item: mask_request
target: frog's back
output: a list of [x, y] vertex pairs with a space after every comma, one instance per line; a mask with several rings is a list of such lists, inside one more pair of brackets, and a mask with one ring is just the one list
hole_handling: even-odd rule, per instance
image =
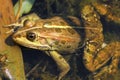
[[[72, 28], [49, 28], [51, 29], [46, 28], [46, 29], [43, 28], [40, 30], [41, 39], [44, 35], [44, 37], [46, 40], [49, 46], [51, 46], [51, 50], [56, 50], [62, 52], [60, 51], [64, 52], [68, 52], [71, 53], [75, 51], [78, 47], [80, 42], [80, 37], [78, 33]], [[43, 33], [41, 31], [45, 31]]]
[[79, 44], [81, 40], [79, 39], [81, 39], [79, 33], [75, 30], [75, 26], [73, 29], [73, 26], [70, 26], [69, 23], [62, 18], [60, 17], [52, 17], [54, 18], [43, 20], [43, 21], [41, 20], [39, 20], [40, 22], [37, 22], [40, 24], [41, 21], [44, 23], [42, 23], [43, 27], [43, 28], [39, 30], [41, 31], [39, 31], [41, 35], [43, 32], [43, 35], [47, 35], [48, 37], [45, 39], [49, 42], [48, 43], [53, 47], [50, 49], [55, 50], [62, 52], [67, 52], [72, 53], [77, 49], [78, 49]]

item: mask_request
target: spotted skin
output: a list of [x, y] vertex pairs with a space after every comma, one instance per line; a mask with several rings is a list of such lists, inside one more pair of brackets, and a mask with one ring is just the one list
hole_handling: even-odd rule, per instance
[[[57, 16], [52, 18], [46, 19], [42, 19], [38, 17], [34, 14], [26, 16], [20, 19], [14, 26], [17, 26], [17, 24], [20, 24], [21, 28], [13, 35], [13, 40], [17, 43], [23, 46], [40, 50], [45, 51], [48, 56], [52, 57], [55, 61], [57, 65], [60, 70], [60, 73], [57, 79], [57, 80], [61, 80], [68, 72], [70, 68], [69, 64], [67, 62], [63, 57], [61, 54], [62, 53], [72, 53], [76, 51], [79, 47], [80, 42], [84, 42], [81, 40], [86, 40], [84, 41], [85, 43], [83, 57], [83, 62], [86, 68], [93, 73], [100, 69], [102, 69], [94, 76], [95, 80], [98, 80], [101, 75], [107, 72], [108, 73], [112, 73], [112, 74], [116, 72], [118, 68], [118, 65], [120, 57], [120, 42], [112, 42], [108, 44], [105, 44], [104, 41], [103, 28], [102, 24], [100, 20], [100, 15], [104, 15], [108, 19], [118, 22], [120, 21], [120, 18], [118, 18], [114, 16], [108, 11], [108, 7], [102, 4], [94, 3], [91, 5], [85, 5], [82, 10], [81, 12], [81, 16], [82, 18], [85, 31], [84, 35], [85, 39], [81, 39], [84, 38], [80, 36], [84, 36], [80, 34], [76, 31], [62, 18]], [[112, 60], [110, 64], [110, 65], [105, 66], [105, 65], [111, 58]], [[77, 24], [79, 24], [78, 21]]]
[[93, 29], [89, 30], [87, 29], [85, 30], [86, 36], [85, 34], [86, 44], [84, 49], [83, 62], [86, 68], [92, 72], [94, 72], [101, 68], [101, 67], [105, 66], [106, 63], [111, 59], [112, 59], [111, 64], [107, 66], [102, 69], [101, 70], [99, 73], [94, 76], [95, 80], [100, 79], [97, 77], [101, 77], [101, 74], [108, 72], [108, 73], [112, 73], [112, 74], [117, 71], [118, 67], [118, 65], [120, 57], [120, 42], [112, 42], [108, 44], [103, 47], [102, 47], [104, 43], [104, 37], [102, 27], [102, 23], [100, 21], [100, 17], [97, 13], [92, 5], [86, 5], [83, 9], [81, 13], [82, 13], [81, 15], [84, 22], [84, 27], [96, 28], [99, 30], [91, 30]]
[[17, 43], [23, 46], [40, 50], [45, 51], [48, 56], [52, 57], [55, 61], [57, 65], [60, 70], [60, 73], [57, 79], [57, 80], [61, 80], [62, 77], [67, 74], [70, 68], [69, 64], [67, 62], [63, 57], [61, 54], [67, 53], [71, 53], [75, 52], [78, 48], [79, 44], [81, 41], [81, 39], [79, 33], [72, 28], [65, 20], [60, 17], [54, 17], [50, 19], [36, 19], [36, 20], [28, 18], [30, 19], [26, 20], [21, 20], [23, 27], [22, 27], [14, 34], [13, 35], [13, 40]]

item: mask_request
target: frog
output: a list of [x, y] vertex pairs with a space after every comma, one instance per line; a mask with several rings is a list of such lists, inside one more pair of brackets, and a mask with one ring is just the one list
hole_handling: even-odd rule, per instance
[[70, 67], [66, 60], [65, 60], [61, 54], [65, 53], [69, 53], [70, 54], [74, 52], [78, 47], [81, 40], [80, 35], [63, 19], [60, 17], [56, 17], [58, 16], [48, 19], [44, 19], [38, 18], [38, 16], [34, 13], [27, 16], [23, 17], [16, 23], [10, 25], [8, 26], [13, 26], [14, 24], [14, 28], [17, 28], [19, 25], [19, 29], [16, 31], [14, 33], [12, 37], [15, 42], [23, 46], [31, 48], [40, 50], [45, 52], [48, 56], [52, 57], [54, 61], [55, 61], [57, 65], [60, 70], [60, 73], [57, 79], [57, 80], [61, 80], [64, 75], [67, 74], [70, 69]]
[[[98, 80], [98, 79], [102, 80], [101, 77], [102, 77], [104, 73], [113, 74], [115, 74], [118, 70], [119, 69], [118, 66], [120, 58], [120, 42], [118, 41], [111, 42], [107, 44], [104, 42], [103, 27], [103, 26], [100, 20], [100, 16], [99, 14], [106, 16], [106, 18], [112, 20], [117, 23], [117, 19], [119, 21], [120, 18], [119, 17], [117, 18], [110, 13], [109, 14], [107, 10], [107, 6], [102, 4], [101, 7], [99, 3], [94, 3], [91, 5], [85, 5], [81, 12], [81, 14], [83, 21], [84, 27], [97, 28], [100, 30], [96, 30], [90, 29], [91, 30], [85, 29], [85, 34], [86, 32], [85, 38], [86, 44], [84, 48], [83, 61], [85, 67], [94, 74], [94, 80]], [[106, 63], [110, 61], [111, 59], [111, 63], [109, 65], [105, 65]], [[100, 12], [102, 13], [99, 13]]]
[[[102, 74], [108, 72], [106, 73], [114, 74], [118, 69], [118, 65], [120, 57], [120, 42], [117, 41], [107, 44], [104, 42], [103, 27], [103, 26], [100, 20], [100, 15], [102, 15], [106, 16], [107, 19], [117, 22], [119, 22], [120, 18], [116, 17], [110, 13], [109, 14], [108, 7], [107, 5], [96, 3], [92, 3], [94, 4], [85, 5], [81, 11], [81, 16], [84, 27], [84, 37], [86, 39], [81, 39], [84, 38], [80, 36], [83, 36], [81, 35], [73, 27], [62, 18], [57, 16], [52, 18], [44, 19], [40, 18], [35, 14], [29, 15], [22, 18], [15, 23], [8, 26], [14, 26], [13, 30], [17, 27], [19, 27], [19, 29], [15, 31], [12, 37], [15, 42], [23, 46], [30, 48], [41, 50], [45, 52], [45, 54], [53, 58], [57, 65], [60, 70], [60, 72], [57, 78], [57, 80], [60, 80], [69, 72], [70, 68], [70, 67], [67, 61], [63, 58], [62, 54], [65, 53], [72, 53], [76, 52], [76, 50], [80, 49], [79, 46], [80, 43], [83, 42], [82, 40], [84, 40], [85, 43], [83, 53], [83, 63], [86, 69], [93, 73], [96, 73], [96, 71], [100, 69], [100, 71], [96, 74], [94, 76], [94, 78], [97, 78], [102, 75]], [[105, 64], [110, 60], [112, 60], [109, 66]]]

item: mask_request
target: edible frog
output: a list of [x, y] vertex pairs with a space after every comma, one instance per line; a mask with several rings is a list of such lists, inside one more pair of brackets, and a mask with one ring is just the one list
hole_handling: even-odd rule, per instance
[[65, 20], [60, 17], [56, 17], [49, 19], [43, 19], [37, 18], [35, 19], [36, 14], [31, 14], [31, 15], [24, 17], [15, 24], [21, 24], [18, 26], [20, 26], [19, 30], [16, 31], [12, 36], [14, 41], [19, 44], [23, 46], [40, 50], [45, 51], [45, 52], [48, 56], [52, 57], [55, 61], [61, 72], [60, 73], [58, 79], [59, 80], [69, 71], [70, 67], [66, 60], [65, 60], [61, 54], [62, 53], [71, 53], [75, 52], [78, 48], [79, 44], [81, 41], [80, 35], [70, 26], [69, 25]]
[[[15, 42], [23, 46], [40, 50], [45, 51], [45, 52], [48, 56], [52, 57], [55, 61], [58, 67], [61, 71], [58, 77], [58, 80], [62, 80], [60, 79], [65, 75], [66, 75], [70, 68], [69, 64], [67, 62], [63, 57], [61, 54], [62, 53], [74, 53], [79, 47], [80, 42], [83, 40], [80, 34], [73, 28], [63, 19], [60, 17], [55, 17], [48, 19], [43, 19], [39, 18], [35, 15], [29, 15], [19, 20], [14, 26], [18, 26], [21, 28], [15, 32], [12, 37]], [[107, 18], [112, 19], [110, 20], [115, 20], [116, 22], [120, 19], [115, 17], [110, 14], [108, 14], [106, 10], [107, 10], [105, 6], [94, 3], [96, 4], [90, 5], [85, 5], [82, 10], [81, 13], [82, 21], [83, 19], [83, 23], [85, 30], [85, 34], [84, 32], [85, 38], [85, 43], [83, 57], [83, 62], [85, 66], [89, 71], [94, 72], [100, 69], [102, 70], [95, 76], [95, 77], [99, 76], [105, 72], [112, 73], [116, 72], [118, 68], [119, 59], [120, 55], [120, 42], [112, 42], [108, 44], [104, 43], [104, 39], [102, 23], [101, 23], [99, 14], [107, 16]], [[111, 64], [106, 66], [104, 65], [111, 59], [112, 59]], [[104, 11], [104, 13], [103, 13], [100, 11]], [[95, 27], [96, 29], [96, 30], [94, 29]]]
[[[103, 26], [100, 20], [100, 16], [99, 14], [106, 16], [106, 18], [111, 20], [117, 23], [120, 19], [118, 16], [118, 18], [107, 11], [108, 10], [106, 5], [101, 5], [97, 3], [95, 3], [91, 5], [85, 5], [81, 12], [81, 16], [83, 20], [83, 24], [85, 28], [89, 27], [90, 28], [97, 28], [98, 30], [89, 29], [85, 29], [85, 38], [86, 44], [84, 48], [83, 61], [85, 67], [90, 71], [96, 73], [97, 70], [98, 72], [98, 73], [94, 75], [94, 79], [97, 80], [100, 78], [101, 78], [102, 74], [107, 73], [113, 74], [117, 72], [118, 68], [118, 66], [120, 58], [120, 43], [119, 41], [115, 41], [108, 44], [107, 45], [104, 41], [103, 28]], [[110, 64], [108, 65], [105, 64], [110, 61], [111, 60]]]

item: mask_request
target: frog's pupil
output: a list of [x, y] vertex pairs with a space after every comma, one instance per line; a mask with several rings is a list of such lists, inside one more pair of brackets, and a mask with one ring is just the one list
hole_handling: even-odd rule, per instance
[[36, 34], [32, 32], [28, 32], [30, 33], [27, 33], [27, 39], [31, 41], [34, 41], [36, 37]]

